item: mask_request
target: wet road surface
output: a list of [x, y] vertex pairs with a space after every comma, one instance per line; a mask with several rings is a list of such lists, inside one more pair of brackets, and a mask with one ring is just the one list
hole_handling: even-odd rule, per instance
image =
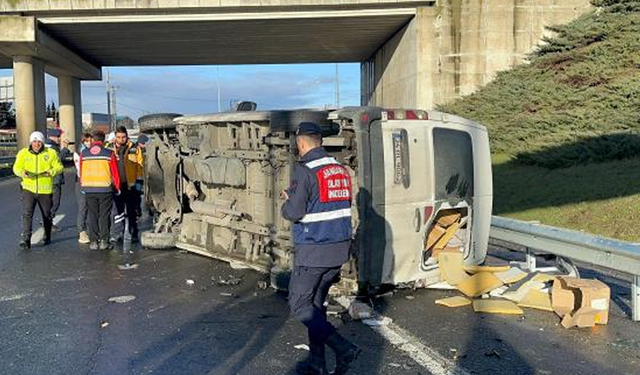
[[[289, 318], [285, 296], [270, 289], [263, 290], [257, 284], [269, 278], [250, 270], [237, 270], [222, 262], [179, 251], [151, 251], [125, 245], [110, 251], [94, 252], [77, 242], [72, 176], [68, 174], [62, 204], [62, 231], [53, 234], [53, 244], [47, 247], [34, 246], [30, 252], [21, 252], [17, 246], [20, 229], [20, 206], [17, 179], [0, 180], [0, 374], [294, 374], [295, 361], [303, 358], [307, 352], [294, 346], [307, 343], [303, 327]], [[614, 275], [591, 273], [615, 287], [609, 325], [580, 330], [564, 330], [553, 313], [526, 309], [525, 317], [475, 314], [470, 307], [451, 309], [434, 305], [434, 300], [457, 292], [434, 290], [398, 290], [394, 294], [372, 300], [378, 312], [393, 319], [392, 335], [397, 333], [409, 342], [391, 344], [389, 335], [347, 318], [331, 317], [341, 332], [365, 350], [350, 374], [640, 374], [640, 323], [632, 323], [625, 314], [628, 310], [628, 283]], [[134, 296], [133, 300], [123, 303], [108, 302], [109, 297]], [[136, 269], [120, 269], [126, 262], [137, 265]], [[238, 285], [219, 285], [234, 278]]]

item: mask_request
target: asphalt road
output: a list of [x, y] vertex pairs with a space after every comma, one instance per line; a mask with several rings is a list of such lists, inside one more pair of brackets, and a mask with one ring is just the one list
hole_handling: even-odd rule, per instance
[[[258, 283], [269, 278], [253, 271], [232, 269], [225, 263], [179, 251], [153, 251], [127, 246], [104, 252], [93, 252], [77, 242], [72, 175], [68, 175], [62, 206], [62, 232], [54, 233], [52, 245], [45, 247], [34, 246], [30, 252], [21, 252], [17, 246], [20, 229], [20, 203], [17, 180], [0, 180], [0, 374], [294, 374], [295, 361], [303, 358], [307, 352], [294, 346], [307, 343], [303, 327], [289, 318], [285, 296], [270, 289], [260, 290]], [[546, 374], [638, 374], [640, 355], [640, 323], [632, 323], [625, 314], [628, 310], [628, 284], [614, 275], [591, 273], [615, 286], [610, 324], [592, 329], [563, 329], [554, 313], [526, 309], [525, 317], [475, 314], [470, 307], [451, 309], [434, 305], [434, 300], [457, 292], [434, 290], [402, 290], [371, 301], [378, 312], [393, 319], [394, 324], [376, 329], [341, 316], [331, 317], [344, 335], [356, 342], [364, 351], [350, 374]], [[136, 296], [133, 300], [123, 303], [108, 302], [109, 297]], [[241, 279], [238, 285], [220, 285], [219, 280]], [[120, 270], [125, 263], [138, 265], [136, 269]]]

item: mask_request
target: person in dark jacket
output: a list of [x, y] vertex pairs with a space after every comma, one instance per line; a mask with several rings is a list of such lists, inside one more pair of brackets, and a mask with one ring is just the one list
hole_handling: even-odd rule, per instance
[[326, 152], [322, 146], [321, 128], [315, 123], [303, 122], [299, 126], [296, 136], [296, 144], [301, 158], [295, 166], [291, 186], [281, 194], [286, 200], [282, 207], [282, 216], [293, 223], [293, 240], [295, 248], [294, 263], [289, 289], [289, 304], [292, 316], [307, 327], [309, 339], [310, 354], [307, 360], [297, 364], [296, 371], [301, 374], [327, 374], [325, 355], [325, 345], [329, 346], [336, 354], [336, 368], [333, 374], [340, 375], [345, 374], [360, 352], [359, 348], [341, 336], [327, 319], [324, 303], [331, 285], [338, 279], [342, 264], [348, 261], [352, 234], [351, 213], [352, 187], [349, 171]]
[[111, 221], [111, 211], [113, 204], [112, 194], [115, 188], [116, 195], [120, 194], [120, 179], [116, 157], [113, 151], [104, 147], [105, 134], [97, 130], [93, 135], [93, 143], [81, 152], [79, 161], [80, 171], [79, 176], [82, 191], [85, 195], [88, 212], [88, 222], [90, 245], [90, 250], [106, 250], [110, 248], [109, 237]]
[[[62, 140], [62, 129], [54, 128], [47, 131], [48, 138], [45, 143], [45, 147], [53, 149], [57, 153], [60, 160], [64, 161], [71, 153], [67, 146], [69, 144], [68, 140]], [[53, 220], [59, 208], [61, 200], [62, 186], [64, 183], [64, 172], [54, 176], [51, 212], [51, 222], [53, 223]], [[52, 224], [52, 230], [56, 231], [60, 229], [55, 224]]]

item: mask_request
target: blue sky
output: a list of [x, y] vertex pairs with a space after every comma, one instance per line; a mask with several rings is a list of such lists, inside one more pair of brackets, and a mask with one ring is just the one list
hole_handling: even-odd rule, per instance
[[[128, 115], [135, 120], [144, 114], [160, 112], [174, 112], [186, 114], [214, 112], [218, 110], [218, 70], [221, 95], [221, 109], [226, 110], [232, 100], [250, 100], [258, 103], [258, 109], [281, 109], [335, 106], [335, 64], [297, 64], [295, 65], [254, 65], [232, 66], [159, 67], [109, 68], [112, 84], [117, 86], [117, 100], [118, 114]], [[353, 63], [339, 64], [340, 94], [340, 106], [359, 105], [360, 99], [360, 65]], [[86, 81], [82, 83], [83, 112], [97, 112], [106, 113], [106, 74], [103, 68], [103, 81]], [[47, 75], [46, 84], [47, 102], [58, 102], [56, 79]], [[0, 76], [12, 76], [12, 69], [0, 69]]]

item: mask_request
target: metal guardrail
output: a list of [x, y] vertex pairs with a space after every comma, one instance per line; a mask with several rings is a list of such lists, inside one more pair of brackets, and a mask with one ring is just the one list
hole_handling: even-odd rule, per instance
[[534, 252], [553, 254], [597, 266], [619, 271], [632, 275], [631, 292], [632, 321], [640, 321], [640, 244], [621, 241], [570, 230], [495, 216], [493, 215], [489, 237], [525, 247], [527, 255], [527, 264], [535, 266], [535, 259]]

